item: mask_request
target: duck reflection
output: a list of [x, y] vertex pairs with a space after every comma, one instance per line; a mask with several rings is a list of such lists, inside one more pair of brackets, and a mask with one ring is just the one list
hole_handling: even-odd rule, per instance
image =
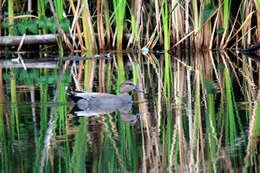
[[72, 109], [70, 113], [74, 116], [82, 116], [89, 117], [110, 113], [117, 111], [121, 112], [120, 113], [120, 119], [125, 123], [130, 124], [134, 124], [139, 119], [142, 114], [143, 113], [134, 114], [130, 114], [129, 112], [133, 104], [132, 97], [128, 94], [133, 90], [137, 92], [142, 92], [144, 91], [140, 89], [131, 81], [127, 80], [120, 85], [120, 93], [119, 95], [115, 95], [106, 93], [92, 92], [78, 92], [72, 91], [68, 94], [72, 99], [75, 103], [75, 105], [73, 109]]

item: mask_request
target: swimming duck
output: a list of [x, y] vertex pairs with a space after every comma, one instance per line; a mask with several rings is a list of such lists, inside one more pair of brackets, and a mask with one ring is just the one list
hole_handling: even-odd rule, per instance
[[132, 81], [128, 80], [127, 80], [121, 84], [119, 90], [120, 94], [118, 95], [96, 92], [79, 92], [71, 91], [69, 94], [74, 102], [76, 103], [76, 105], [73, 109], [74, 115], [79, 116], [84, 116], [89, 117], [102, 114], [110, 113], [115, 111], [118, 110], [122, 113], [128, 113], [130, 110], [132, 106], [132, 97], [128, 94], [133, 90], [137, 92], [143, 92], [143, 90], [139, 89]]

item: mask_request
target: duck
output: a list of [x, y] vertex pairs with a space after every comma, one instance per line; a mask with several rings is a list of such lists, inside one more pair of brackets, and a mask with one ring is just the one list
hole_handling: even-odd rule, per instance
[[[74, 116], [82, 116], [89, 117], [97, 115], [110, 113], [118, 110], [119, 112], [123, 114], [127, 114], [130, 110], [132, 106], [133, 100], [132, 102], [132, 97], [128, 94], [132, 91], [134, 91], [144, 93], [144, 91], [136, 86], [131, 80], [125, 80], [120, 86], [119, 91], [119, 95], [109, 94], [110, 93], [92, 92], [86, 92], [70, 91], [68, 94], [75, 103], [75, 107], [72, 110]], [[135, 117], [140, 118], [139, 114]]]

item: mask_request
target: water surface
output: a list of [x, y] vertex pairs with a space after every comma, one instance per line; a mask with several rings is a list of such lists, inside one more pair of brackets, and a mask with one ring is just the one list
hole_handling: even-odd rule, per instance
[[[166, 53], [162, 54], [149, 54], [145, 55], [129, 53], [122, 54], [118, 53], [112, 54], [110, 58], [100, 58], [84, 60], [57, 61], [36, 59], [32, 60], [24, 59], [24, 64], [20, 62], [0, 61], [0, 78], [0, 144], [0, 168], [1, 172], [224, 172], [260, 172], [259, 138], [260, 114], [259, 66], [257, 62], [239, 54], [206, 52], [196, 54], [186, 53], [171, 55]], [[129, 113], [134, 114], [142, 113], [141, 118], [133, 124], [126, 123], [121, 120], [119, 111], [91, 117], [73, 117], [68, 116], [74, 104], [66, 93], [69, 89], [119, 94], [119, 85], [125, 80], [133, 80], [145, 93], [131, 93], [134, 101]]]

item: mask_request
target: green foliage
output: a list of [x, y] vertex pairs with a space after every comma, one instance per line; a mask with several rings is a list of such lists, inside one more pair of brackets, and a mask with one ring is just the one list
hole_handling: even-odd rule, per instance
[[44, 20], [45, 25], [47, 25], [47, 29], [49, 29], [52, 33], [56, 33], [57, 30], [56, 25], [54, 19], [54, 17], [49, 17], [51, 18], [46, 18], [45, 22]]
[[225, 29], [221, 28], [215, 31], [217, 32], [215, 33], [220, 34], [224, 32], [224, 30]]
[[215, 83], [209, 80], [205, 80], [205, 87], [208, 92], [208, 93], [213, 94], [217, 93], [218, 91], [218, 90]]
[[69, 31], [70, 22], [69, 21], [67, 18], [64, 18], [60, 20], [60, 25], [63, 30], [68, 33]]
[[224, 69], [226, 67], [222, 64], [218, 64], [217, 67], [219, 69]]
[[40, 28], [47, 29], [48, 29], [48, 25], [47, 27], [48, 22], [48, 18], [45, 16], [41, 16], [39, 21], [38, 19], [37, 22]]
[[204, 12], [203, 21], [203, 22], [207, 21], [212, 14], [213, 14], [216, 9], [216, 7], [212, 4], [208, 4], [205, 8]]
[[[40, 19], [31, 19], [27, 18], [17, 19], [14, 24], [13, 29], [13, 33], [14, 35], [33, 34], [37, 34], [40, 29], [43, 29], [51, 31], [51, 33], [55, 34], [57, 31], [57, 29], [55, 21], [54, 22], [54, 17], [51, 17], [41, 16]], [[70, 24], [69, 19], [65, 18], [64, 18], [60, 20], [60, 25], [62, 29], [66, 32], [69, 32], [69, 28]], [[8, 29], [6, 28], [10, 27], [7, 21], [4, 21], [2, 27]]]
[[[39, 69], [26, 70], [22, 69], [14, 69], [13, 71], [17, 78], [17, 82], [23, 85], [43, 84], [55, 85], [57, 83], [58, 79], [58, 75], [57, 71], [53, 71], [45, 75], [41, 76], [40, 77], [40, 73]], [[62, 78], [63, 82], [67, 84], [71, 82], [71, 78], [69, 72], [66, 72]], [[11, 79], [11, 75], [9, 73], [5, 73], [3, 76], [4, 76], [4, 80], [8, 81]]]
[[31, 84], [36, 83], [37, 80], [38, 82], [39, 76], [39, 70], [35, 70], [36, 69], [32, 70], [32, 71], [28, 73], [28, 71], [22, 70], [19, 74], [19, 81], [23, 81], [25, 85], [33, 85]]

